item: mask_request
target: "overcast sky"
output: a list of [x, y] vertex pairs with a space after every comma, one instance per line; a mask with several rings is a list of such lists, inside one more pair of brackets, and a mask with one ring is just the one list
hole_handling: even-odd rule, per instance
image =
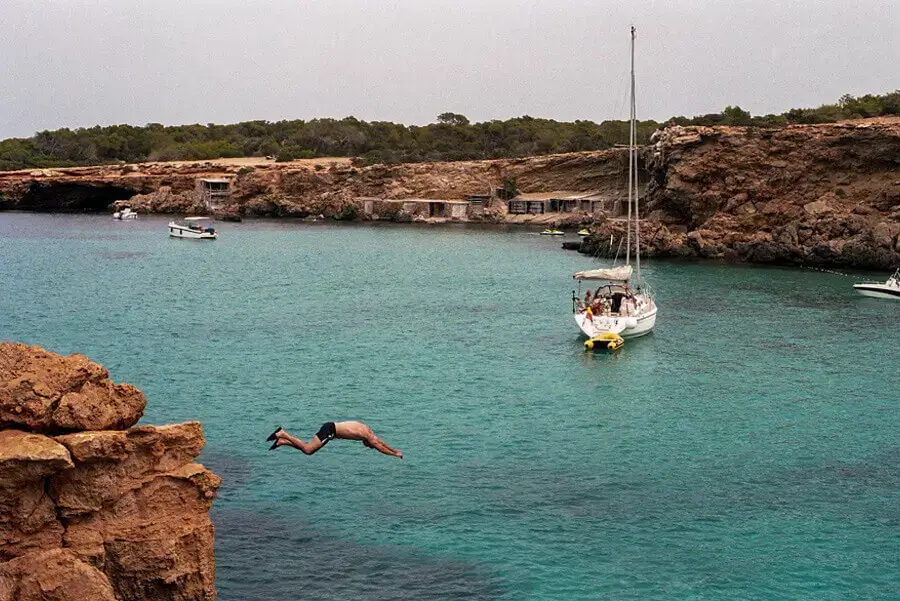
[[637, 26], [638, 118], [663, 119], [718, 111], [732, 103], [758, 115], [837, 101], [842, 94], [884, 93], [900, 88], [900, 0], [547, 0], [542, 2], [502, 0], [220, 0], [203, 2], [188, 0], [0, 0], [0, 138], [33, 135], [37, 130], [123, 123], [141, 125], [151, 122], [175, 124], [356, 116], [361, 119], [426, 124], [443, 111], [461, 112], [475, 122], [526, 115], [561, 120], [627, 118], [628, 27]]

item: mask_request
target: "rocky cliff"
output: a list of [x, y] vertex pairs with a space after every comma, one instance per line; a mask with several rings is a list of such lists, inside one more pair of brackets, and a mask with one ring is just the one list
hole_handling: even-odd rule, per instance
[[[641, 184], [646, 187], [642, 241], [649, 254], [661, 257], [703, 257], [769, 263], [847, 266], [888, 269], [900, 263], [900, 117], [827, 124], [791, 126], [779, 129], [728, 127], [668, 127], [656, 133], [652, 145], [642, 149], [639, 164]], [[521, 193], [587, 194], [609, 202], [605, 206], [621, 206], [627, 179], [627, 151], [615, 150], [501, 160], [358, 166], [347, 160], [313, 160], [288, 164], [166, 163], [0, 173], [0, 209], [47, 210], [106, 210], [117, 201], [147, 212], [191, 212], [203, 210], [195, 182], [200, 178], [230, 177], [233, 183], [225, 214], [300, 217], [319, 215], [335, 219], [363, 218], [362, 199], [461, 199], [470, 194], [482, 194], [512, 184]], [[580, 250], [594, 254], [615, 254], [623, 224], [609, 215], [596, 218], [595, 235], [586, 239]], [[532, 215], [508, 216], [504, 202], [495, 202], [477, 217], [489, 221], [529, 221]], [[585, 213], [545, 215], [546, 219], [576, 223], [591, 217]]]
[[624, 171], [627, 167], [627, 153], [619, 148], [615, 150], [499, 160], [355, 166], [347, 159], [281, 163], [260, 162], [241, 165], [215, 162], [191, 163], [165, 163], [24, 171], [0, 173], [0, 210], [71, 211], [109, 210], [117, 201], [141, 212], [169, 213], [203, 211], [202, 202], [195, 185], [198, 178], [232, 178], [232, 191], [225, 211], [244, 215], [299, 217], [318, 215], [336, 219], [353, 219], [360, 215], [360, 198], [403, 199], [415, 198], [460, 200], [469, 194], [487, 194], [494, 189], [513, 183], [520, 192], [587, 191], [619, 197], [624, 189]]
[[4, 343], [0, 345], [0, 601], [173, 600], [215, 600], [213, 545], [213, 528], [208, 513], [221, 479], [193, 461], [204, 444], [201, 427], [195, 422], [164, 426], [135, 426], [145, 407], [144, 394], [128, 384], [113, 384], [104, 368], [79, 355], [64, 357], [22, 344]]
[[[669, 127], [654, 134], [654, 147], [643, 149], [649, 166], [650, 187], [641, 241], [652, 256], [723, 258], [763, 263], [823, 265], [889, 269], [900, 265], [900, 118], [885, 118], [832, 124], [792, 126], [775, 130], [735, 127]], [[596, 235], [583, 244], [583, 252], [602, 254], [613, 253], [622, 230], [622, 223], [610, 221], [596, 226]]]

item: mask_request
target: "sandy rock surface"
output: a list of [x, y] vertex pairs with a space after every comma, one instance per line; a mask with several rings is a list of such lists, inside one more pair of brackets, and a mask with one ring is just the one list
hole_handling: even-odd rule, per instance
[[199, 422], [160, 426], [133, 426], [144, 410], [144, 394], [127, 384], [112, 384], [104, 368], [77, 354], [65, 358], [37, 347], [6, 343], [0, 344], [0, 412], [3, 418], [0, 434], [0, 601], [64, 600], [215, 600], [213, 541], [214, 531], [208, 513], [222, 480], [194, 461], [205, 443]]
[[72, 551], [65, 549], [53, 549], [28, 554], [0, 565], [0, 601], [117, 601], [108, 579], [103, 573], [80, 559]]
[[80, 355], [63, 357], [39, 348], [16, 343], [0, 342], [0, 428], [15, 427], [35, 432], [54, 433], [83, 430], [124, 429], [136, 423], [142, 415], [146, 402], [144, 394], [129, 384], [114, 384], [109, 378], [108, 370]]

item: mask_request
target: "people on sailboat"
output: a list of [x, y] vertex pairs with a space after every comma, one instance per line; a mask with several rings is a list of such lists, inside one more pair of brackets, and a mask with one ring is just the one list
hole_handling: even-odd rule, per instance
[[612, 301], [608, 298], [603, 298], [601, 302], [601, 311], [603, 315], [609, 315], [611, 312]]

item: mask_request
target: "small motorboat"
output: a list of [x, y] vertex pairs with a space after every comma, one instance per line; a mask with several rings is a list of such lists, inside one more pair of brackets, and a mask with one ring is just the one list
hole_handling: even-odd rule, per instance
[[550, 228], [552, 229], [546, 229], [540, 232], [540, 235], [547, 235], [551, 236], [564, 235], [564, 232], [560, 230], [555, 228]]
[[217, 239], [218, 235], [211, 223], [211, 219], [208, 217], [194, 216], [196, 217], [187, 217], [180, 221], [173, 221], [168, 224], [169, 233], [170, 237], [206, 240], [213, 240]]
[[900, 299], [900, 269], [899, 267], [889, 279], [883, 283], [866, 283], [854, 284], [853, 287], [859, 294], [866, 296], [875, 298]]
[[125, 208], [120, 211], [113, 213], [113, 219], [120, 220], [130, 220], [137, 219], [138, 213], [129, 208]]
[[577, 235], [581, 237], [585, 237], [590, 235], [590, 234], [589, 230], [583, 228], [577, 232]]

